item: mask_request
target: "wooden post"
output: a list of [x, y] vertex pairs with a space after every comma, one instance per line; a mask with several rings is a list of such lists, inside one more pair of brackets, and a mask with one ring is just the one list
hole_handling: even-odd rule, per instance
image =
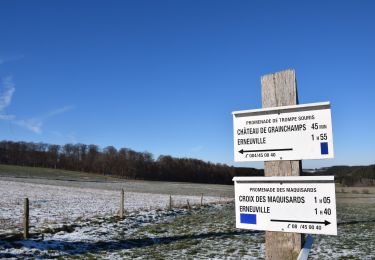
[[23, 235], [24, 239], [28, 239], [29, 237], [29, 200], [30, 199], [26, 198], [24, 200], [24, 213], [23, 224], [24, 230]]
[[187, 200], [187, 206], [188, 210], [191, 210], [191, 207], [189, 203], [189, 200]]
[[169, 199], [169, 210], [173, 209], [172, 208], [172, 197], [170, 194]]
[[[262, 104], [263, 108], [298, 104], [298, 98], [295, 71], [293, 70], [287, 70], [271, 74], [265, 75], [261, 77], [262, 93]], [[302, 247], [303, 239], [301, 234], [294, 233], [272, 232], [266, 232], [266, 259], [284, 260], [287, 259], [297, 259], [297, 258]], [[264, 167], [265, 176], [299, 176], [302, 168], [301, 161], [268, 161], [270, 162], [265, 162]]]
[[121, 195], [120, 210], [120, 218], [123, 219], [124, 217], [124, 189], [122, 189], [121, 191]]
[[201, 193], [201, 200], [200, 205], [203, 206], [203, 193]]

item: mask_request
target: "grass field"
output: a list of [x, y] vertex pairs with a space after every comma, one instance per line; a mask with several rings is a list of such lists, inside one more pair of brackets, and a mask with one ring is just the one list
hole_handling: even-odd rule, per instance
[[177, 182], [163, 182], [153, 181], [129, 180], [103, 176], [102, 175], [80, 172], [69, 171], [41, 168], [14, 166], [4, 165], [0, 165], [0, 180], [16, 182], [23, 182], [41, 184], [53, 185], [61, 187], [68, 187], [87, 188], [103, 190], [121, 190], [122, 188], [129, 192], [142, 192], [160, 194], [185, 195], [196, 196], [202, 193], [206, 196], [227, 197], [233, 197], [233, 186], [229, 185], [201, 184]]
[[[79, 258], [92, 259], [250, 259], [264, 259], [264, 232], [239, 230], [235, 229], [233, 204], [207, 206], [189, 211], [185, 209], [177, 209], [170, 211], [151, 211], [140, 214], [131, 214], [124, 220], [108, 217], [77, 221], [63, 227], [56, 224], [44, 228], [44, 237], [38, 236], [28, 241], [20, 240], [4, 242], [0, 242], [0, 257], [31, 258], [37, 256], [41, 258], [48, 257], [59, 257], [63, 259], [75, 259]], [[339, 223], [338, 228], [338, 236], [315, 235], [315, 240], [310, 255], [310, 259], [375, 259], [375, 245], [372, 240], [375, 235], [375, 205], [338, 205], [338, 212]]]
[[20, 166], [6, 165], [0, 164], [0, 177], [26, 178], [47, 179], [55, 180], [88, 181], [112, 181], [117, 179], [97, 174], [85, 173], [83, 172], [69, 171], [57, 169], [42, 168], [36, 167], [28, 167]]

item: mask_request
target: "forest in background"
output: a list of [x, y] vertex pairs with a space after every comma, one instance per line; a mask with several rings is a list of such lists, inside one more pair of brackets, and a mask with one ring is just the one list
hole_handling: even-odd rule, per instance
[[303, 173], [306, 175], [335, 175], [335, 181], [342, 184], [344, 186], [375, 186], [375, 165], [370, 165], [368, 166], [335, 166], [324, 168], [319, 169], [312, 174]]
[[166, 155], [161, 155], [155, 160], [153, 154], [146, 152], [139, 152], [126, 148], [117, 149], [113, 146], [109, 146], [102, 149], [98, 145], [74, 144], [57, 145], [53, 144], [26, 142], [0, 141], [0, 164], [37, 167], [51, 168], [100, 174], [104, 175], [129, 179], [169, 181], [225, 184], [232, 184], [232, 178], [235, 176], [247, 175], [260, 176], [263, 174], [263, 170], [251, 168], [238, 168], [218, 163], [205, 162], [201, 160], [188, 158], [176, 158]]
[[[201, 160], [189, 158], [175, 158], [168, 155], [161, 155], [155, 160], [153, 154], [146, 152], [138, 152], [128, 148], [117, 149], [111, 145], [103, 149], [96, 145], [74, 144], [57, 145], [53, 144], [26, 142], [0, 141], [0, 164], [37, 167], [51, 168], [100, 174], [108, 176], [130, 179], [187, 182], [222, 184], [233, 184], [232, 179], [235, 176], [263, 176], [265, 172], [261, 169], [229, 166], [225, 164], [206, 162]], [[317, 169], [313, 172], [303, 172], [302, 175], [334, 175], [337, 183], [338, 182], [346, 186], [370, 186], [375, 185], [375, 165], [368, 166], [335, 166], [321, 169]]]

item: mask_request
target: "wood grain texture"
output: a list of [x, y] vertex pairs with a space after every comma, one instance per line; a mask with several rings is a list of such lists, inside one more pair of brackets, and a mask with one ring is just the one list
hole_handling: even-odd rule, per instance
[[295, 70], [286, 70], [271, 74], [265, 75], [261, 77], [262, 93], [262, 104], [263, 108], [270, 107], [292, 105], [298, 104], [297, 92]]
[[[270, 107], [292, 105], [298, 104], [298, 96], [296, 82], [295, 70], [287, 70], [271, 74], [265, 75], [261, 77], [262, 93], [262, 104], [263, 108]], [[301, 234], [276, 232], [266, 232], [266, 259], [275, 260], [297, 259], [299, 253], [302, 247], [303, 238]], [[269, 162], [265, 162], [264, 168], [265, 176], [300, 176], [302, 165], [301, 161], [271, 161]]]

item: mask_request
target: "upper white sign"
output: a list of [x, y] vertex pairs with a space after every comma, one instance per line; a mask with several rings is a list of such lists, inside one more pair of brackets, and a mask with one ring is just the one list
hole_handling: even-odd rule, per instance
[[318, 103], [260, 109], [239, 111], [233, 112], [234, 140], [234, 159], [236, 162], [247, 161], [265, 161], [288, 160], [319, 159], [334, 158], [330, 102]]

